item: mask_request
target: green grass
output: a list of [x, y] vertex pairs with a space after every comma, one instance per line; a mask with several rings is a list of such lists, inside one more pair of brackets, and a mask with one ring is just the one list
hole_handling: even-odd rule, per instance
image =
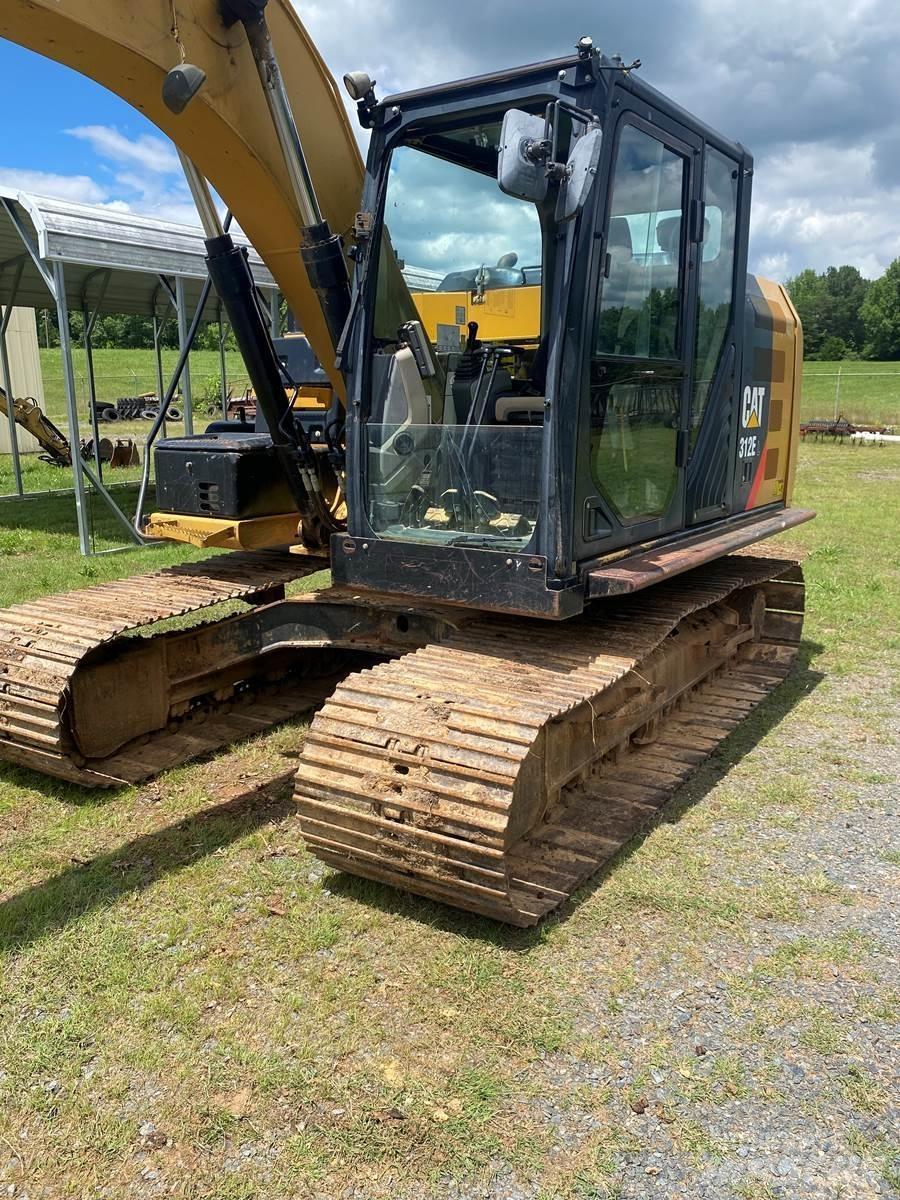
[[900, 492], [900, 446], [856, 448], [814, 443], [801, 451], [796, 502], [816, 510], [818, 517], [781, 540], [807, 556], [804, 566], [807, 582], [808, 634], [825, 646], [822, 663], [830, 672], [847, 673], [884, 658], [887, 663], [896, 663], [900, 646], [900, 546], [897, 539], [897, 497]]
[[872, 1163], [879, 1171], [884, 1182], [896, 1192], [900, 1190], [900, 1144], [891, 1141], [883, 1135], [866, 1134], [854, 1128], [848, 1132], [848, 1143], [853, 1151], [862, 1158]]
[[[517, 932], [324, 869], [302, 849], [286, 782], [253, 801], [241, 797], [254, 779], [291, 771], [305, 728], [298, 722], [138, 788], [92, 794], [10, 767], [0, 767], [0, 1179], [29, 1194], [127, 1196], [145, 1168], [158, 1171], [162, 1185], [194, 1199], [359, 1194], [381, 1200], [413, 1187], [420, 1196], [446, 1196], [453, 1178], [485, 1191], [502, 1163], [550, 1200], [617, 1195], [623, 1163], [645, 1145], [629, 1103], [653, 1086], [651, 1071], [668, 1071], [671, 1102], [665, 1125], [691, 1195], [695, 1171], [734, 1151], [706, 1128], [706, 1108], [771, 1094], [771, 1057], [802, 1051], [834, 1061], [833, 1092], [866, 1118], [883, 1113], [882, 1082], [854, 1062], [853, 1022], [891, 1020], [896, 1001], [872, 974], [882, 960], [852, 927], [852, 906], [872, 899], [833, 884], [815, 861], [795, 873], [767, 869], [783, 844], [820, 816], [822, 782], [828, 780], [828, 818], [855, 811], [868, 784], [859, 778], [851, 749], [884, 740], [897, 702], [900, 603], [894, 505], [900, 479], [900, 450], [806, 445], [801, 450], [797, 501], [819, 509], [820, 517], [781, 541], [807, 552], [808, 612], [803, 664], [779, 692], [734, 734], [717, 760], [702, 766], [654, 831], [615, 863], [569, 912], [534, 932]], [[190, 548], [151, 549], [85, 561], [76, 554], [71, 499], [48, 498], [0, 506], [0, 605], [197, 556]], [[668, 1000], [649, 1005], [644, 986], [662, 968], [687, 981], [724, 979], [723, 1000], [735, 1017], [731, 1042], [693, 1060], [694, 1032], [673, 1033]], [[580, 1140], [560, 1152], [546, 1104], [584, 1118]], [[821, 978], [857, 987], [858, 1008], [832, 1009], [816, 997]], [[648, 1014], [635, 1041], [623, 1045], [617, 1024], [623, 1011]], [[596, 1081], [579, 1089], [557, 1073], [573, 1062], [597, 1070]], [[803, 932], [808, 916], [833, 912], [841, 918], [831, 932]], [[867, 1151], [887, 1180], [896, 1177], [886, 1144]], [[766, 1181], [749, 1178], [736, 1195], [774, 1196]], [[140, 1129], [150, 1121], [167, 1143], [149, 1150]], [[629, 1062], [625, 1089], [606, 1085]], [[893, 861], [875, 844], [870, 855], [885, 868]], [[117, 540], [98, 517], [102, 539]]]
[[891, 1102], [891, 1098], [887, 1090], [871, 1076], [869, 1072], [856, 1064], [850, 1063], [843, 1074], [838, 1080], [838, 1085], [848, 1102], [861, 1113], [872, 1115], [883, 1113]]
[[[70, 495], [46, 495], [24, 500], [4, 500], [0, 506], [0, 581], [0, 604], [5, 605], [49, 592], [66, 590], [149, 570], [206, 555], [189, 546], [163, 545], [125, 550], [114, 555], [84, 558], [77, 553], [77, 530], [74, 496]], [[127, 543], [127, 535], [100, 496], [89, 495], [87, 503], [94, 550], [99, 552], [119, 548]], [[137, 497], [137, 487], [115, 488], [113, 493], [126, 514], [133, 515]], [[43, 464], [36, 464], [43, 467], [54, 487], [65, 484], [56, 482], [56, 469]], [[45, 477], [36, 472], [30, 479], [35, 485]], [[151, 487], [148, 498], [148, 510], [154, 494]]]
[[[153, 350], [133, 349], [99, 349], [94, 351], [94, 367], [98, 399], [112, 401], [119, 397], [139, 395], [157, 390], [155, 356]], [[40, 353], [46, 411], [58, 424], [65, 414], [65, 393], [60, 350], [41, 348]], [[214, 384], [220, 375], [220, 363], [218, 351], [194, 350], [189, 358], [195, 404], [208, 390], [212, 398], [217, 395]], [[77, 347], [73, 349], [73, 366], [81, 414], [87, 414], [88, 386], [84, 351]], [[242, 358], [236, 350], [226, 351], [226, 371], [228, 383], [237, 395], [246, 387], [247, 377]], [[168, 384], [178, 358], [178, 350], [166, 349], [162, 354], [164, 385]]]
[[836, 409], [849, 420], [864, 423], [878, 423], [897, 426], [900, 432], [900, 362], [849, 362], [807, 362], [804, 367], [801, 407], [801, 417], [805, 419], [833, 417]]

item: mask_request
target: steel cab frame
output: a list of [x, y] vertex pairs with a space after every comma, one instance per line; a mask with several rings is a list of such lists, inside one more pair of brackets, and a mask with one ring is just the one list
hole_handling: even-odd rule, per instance
[[[347, 451], [348, 530], [331, 539], [334, 582], [358, 589], [406, 595], [412, 598], [560, 619], [576, 615], [586, 606], [589, 571], [631, 547], [664, 543], [697, 531], [699, 509], [690, 502], [691, 473], [703, 474], [702, 458], [730, 456], [718, 503], [703, 515], [718, 529], [729, 518], [739, 521], [733, 458], [737, 422], [724, 420], [739, 390], [752, 161], [748, 152], [689, 115], [626, 68], [593, 50], [529, 66], [393, 96], [371, 109], [372, 135], [357, 233], [355, 299], [342, 365], [348, 380]], [[546, 375], [539, 513], [531, 541], [520, 551], [391, 540], [378, 535], [367, 517], [367, 415], [379, 239], [384, 223], [384, 201], [391, 154], [415, 128], [519, 108], [534, 112], [556, 105], [589, 114], [602, 128], [602, 147], [594, 184], [577, 217], [544, 229], [541, 339], [546, 345]], [[592, 481], [589, 461], [591, 352], [596, 314], [608, 260], [611, 176], [619, 130], [626, 121], [653, 133], [685, 156], [685, 220], [680, 249], [685, 281], [681, 297], [675, 496], [665, 512], [647, 521], [625, 520]], [[713, 147], [734, 162], [737, 185], [733, 280], [732, 297], [720, 359], [692, 460], [689, 443], [691, 365], [703, 220], [700, 200], [706, 147]], [[710, 433], [716, 422], [726, 426], [726, 445]]]

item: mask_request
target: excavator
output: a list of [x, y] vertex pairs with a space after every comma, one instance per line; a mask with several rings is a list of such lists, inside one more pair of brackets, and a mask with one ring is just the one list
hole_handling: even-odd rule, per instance
[[[803, 334], [785, 289], [747, 274], [752, 155], [650, 87], [630, 64], [581, 37], [571, 52], [542, 62], [380, 98], [362, 70], [343, 79], [370, 142], [364, 166], [337, 87], [287, 0], [5, 0], [0, 35], [76, 69], [128, 100], [177, 144], [205, 232], [209, 273], [230, 320], [258, 403], [254, 431], [224, 427], [157, 445], [155, 510], [140, 522], [145, 535], [229, 550], [205, 560], [0, 611], [0, 758], [90, 788], [132, 783], [305, 711], [314, 713], [299, 752], [294, 796], [307, 848], [333, 867], [513, 925], [532, 926], [563, 903], [658, 813], [682, 781], [788, 673], [800, 640], [805, 596], [799, 563], [749, 549], [815, 514], [792, 506]], [[328, 410], [295, 408], [245, 261], [221, 223], [211, 188], [221, 197], [272, 271], [330, 383]], [[328, 567], [331, 583], [305, 592], [301, 583]], [[188, 628], [157, 625], [187, 615]]]

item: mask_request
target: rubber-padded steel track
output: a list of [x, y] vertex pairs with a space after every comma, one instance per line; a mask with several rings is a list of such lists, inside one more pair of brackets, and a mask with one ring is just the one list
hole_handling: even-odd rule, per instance
[[332, 866], [516, 925], [531, 925], [562, 902], [655, 815], [683, 779], [785, 675], [799, 643], [803, 617], [803, 577], [797, 564], [740, 554], [692, 572], [628, 599], [598, 603], [584, 617], [561, 624], [483, 617], [465, 624], [443, 641], [345, 678], [314, 719], [301, 755], [295, 791], [304, 839], [315, 854]]
[[[221, 707], [211, 700], [202, 709], [99, 760], [86, 761], [78, 752], [68, 720], [71, 681], [89, 654], [133, 630], [232, 600], [278, 599], [287, 583], [323, 569], [325, 561], [271, 551], [256, 553], [234, 553], [14, 606], [0, 612], [0, 758], [76, 783], [97, 787], [136, 781], [265, 728], [322, 702], [337, 679], [291, 682], [281, 688], [248, 693]], [[128, 696], [106, 698], [120, 709], [128, 705]]]

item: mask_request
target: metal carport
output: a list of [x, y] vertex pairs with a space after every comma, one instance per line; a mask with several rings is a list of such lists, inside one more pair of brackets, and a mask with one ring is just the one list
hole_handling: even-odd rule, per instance
[[[94, 403], [96, 395], [90, 337], [97, 315], [112, 313], [149, 315], [153, 322], [158, 395], [161, 401], [165, 393], [160, 340], [164, 320], [173, 312], [178, 322], [179, 345], [184, 351], [190, 326], [199, 318], [219, 322], [224, 403], [224, 342], [221, 307], [214, 292], [209, 292], [202, 230], [107, 207], [85, 205], [0, 187], [0, 303], [10, 315], [13, 307], [56, 307], [58, 316], [75, 499], [80, 546], [84, 555], [93, 553], [85, 502], [87, 485], [93, 487], [117, 517], [133, 543], [143, 540], [104, 483], [99, 459], [92, 466], [79, 456], [80, 428], [68, 317], [73, 308], [84, 314], [89, 411], [95, 447], [98, 441]], [[273, 331], [277, 332], [279, 296], [275, 280], [245, 238], [236, 233], [233, 240], [248, 249], [252, 273], [260, 294], [268, 299]], [[10, 406], [10, 434], [15, 491], [0, 499], [25, 498], [15, 427]], [[12, 395], [6, 339], [7, 315], [0, 322], [0, 384]], [[182, 376], [185, 431], [192, 432], [190, 372], [186, 362]]]

